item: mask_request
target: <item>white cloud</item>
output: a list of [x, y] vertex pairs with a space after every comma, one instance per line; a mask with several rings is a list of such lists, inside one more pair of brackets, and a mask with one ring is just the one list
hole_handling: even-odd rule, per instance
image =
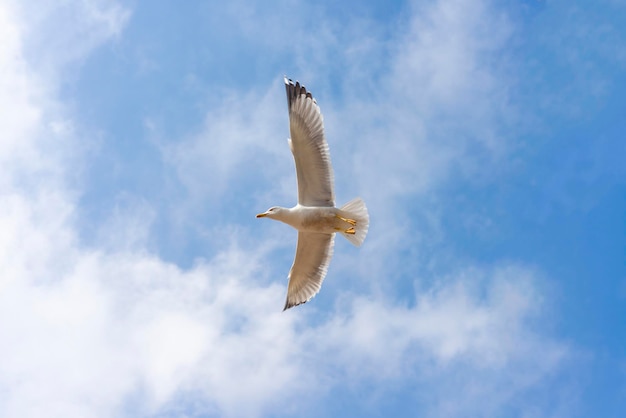
[[217, 109], [211, 109], [206, 118], [203, 130], [195, 136], [172, 145], [164, 145], [163, 154], [165, 159], [174, 166], [181, 181], [194, 197], [202, 203], [220, 198], [229, 189], [233, 189], [232, 182], [246, 180], [244, 176], [255, 168], [254, 178], [272, 173], [276, 162], [284, 162], [281, 167], [291, 163], [288, 158], [272, 158], [278, 154], [282, 157], [289, 153], [287, 143], [288, 132], [286, 112], [276, 112], [277, 108], [284, 109], [284, 100], [279, 101], [277, 92], [282, 87], [277, 83], [259, 98], [258, 92], [254, 91], [242, 95], [234, 92], [229, 95]]
[[472, 2], [452, 0], [416, 5], [405, 32], [398, 36], [393, 46], [388, 73], [381, 83], [370, 92], [354, 89], [355, 94], [346, 102], [351, 103], [347, 109], [340, 109], [340, 116], [333, 120], [332, 129], [337, 131], [340, 138], [361, 138], [349, 143], [353, 148], [360, 189], [366, 190], [368, 184], [378, 184], [377, 179], [384, 179], [383, 194], [377, 190], [378, 199], [389, 199], [389, 195], [394, 196], [428, 192], [452, 175], [474, 175], [487, 168], [481, 164], [501, 155], [507, 149], [512, 138], [504, 135], [507, 119], [512, 117], [507, 101], [508, 80], [500, 73], [507, 57], [503, 52], [513, 28], [504, 15], [494, 11], [489, 2]]
[[[290, 404], [307, 392], [311, 404], [346, 378], [337, 379], [338, 372], [354, 383], [385, 379], [404, 381], [434, 365], [444, 373], [451, 369], [503, 372], [515, 379], [522, 375], [530, 375], [507, 390], [514, 394], [559, 367], [567, 350], [528, 329], [537, 310], [531, 273], [514, 268], [488, 273], [476, 271], [455, 278], [419, 298], [412, 309], [361, 297], [346, 302], [339, 312], [317, 326], [304, 326], [303, 319], [315, 313], [315, 308], [283, 315], [277, 308], [284, 295], [284, 286], [258, 284], [258, 276], [263, 274], [260, 259], [251, 259], [251, 254], [232, 249], [216, 256], [213, 260], [186, 272], [148, 255], [82, 253], [69, 273], [61, 274], [53, 284], [34, 285], [24, 278], [2, 290], [0, 332], [5, 343], [0, 351], [1, 384], [5, 389], [4, 416], [39, 416], [44, 410], [48, 416], [119, 415], [123, 399], [141, 396], [143, 413], [155, 413], [168, 407], [170, 401], [189, 393], [226, 416], [256, 416], [277, 408], [291, 413]], [[544, 360], [538, 364], [528, 364], [528, 358], [541, 349]], [[525, 363], [523, 374], [515, 365], [519, 362]], [[475, 276], [486, 276], [483, 282]], [[329, 387], [320, 388], [320, 381]]]
[[25, 2], [10, 0], [4, 0], [5, 8], [11, 8], [19, 23], [23, 46], [23, 55], [37, 69], [38, 73], [50, 77], [59, 77], [61, 71], [68, 71], [68, 66], [80, 62], [95, 48], [107, 41], [109, 42], [120, 34], [130, 17], [129, 11], [114, 0], [85, 0], [79, 1], [65, 0], [54, 2], [43, 1]]

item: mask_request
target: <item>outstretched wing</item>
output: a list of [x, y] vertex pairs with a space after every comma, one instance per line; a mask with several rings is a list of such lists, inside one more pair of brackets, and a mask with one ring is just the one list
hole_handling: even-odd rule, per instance
[[323, 118], [319, 108], [311, 94], [306, 88], [285, 78], [285, 82], [289, 109], [290, 129], [291, 138], [289, 142], [292, 153], [294, 157], [297, 175], [298, 191], [298, 203], [304, 206], [315, 206], [334, 207], [335, 203], [333, 184], [333, 174], [328, 145], [324, 135]]
[[307, 232], [299, 232], [295, 259], [289, 274], [288, 292], [284, 309], [285, 310], [308, 301], [319, 292], [323, 281], [326, 275], [329, 264], [332, 257], [334, 240], [334, 234], [315, 233]]

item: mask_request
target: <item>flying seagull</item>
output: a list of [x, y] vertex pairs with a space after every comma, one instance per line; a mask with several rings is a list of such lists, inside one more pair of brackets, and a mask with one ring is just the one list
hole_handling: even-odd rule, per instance
[[289, 274], [288, 291], [284, 310], [307, 302], [319, 292], [332, 256], [335, 233], [339, 232], [356, 246], [360, 246], [364, 240], [368, 231], [369, 223], [368, 211], [362, 199], [355, 198], [340, 208], [335, 207], [333, 173], [328, 145], [324, 135], [323, 118], [315, 99], [299, 82], [294, 83], [285, 77], [285, 82], [289, 112], [290, 130], [291, 137], [288, 141], [295, 161], [298, 189], [298, 203], [292, 208], [272, 207], [263, 213], [256, 215], [257, 218], [266, 217], [286, 223], [298, 230], [298, 237], [295, 258]]

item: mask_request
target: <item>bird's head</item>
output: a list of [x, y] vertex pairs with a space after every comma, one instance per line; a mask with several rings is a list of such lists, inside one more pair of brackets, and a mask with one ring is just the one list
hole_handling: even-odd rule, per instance
[[283, 211], [283, 208], [279, 207], [270, 207], [266, 212], [262, 213], [256, 215], [256, 218], [260, 218], [267, 217], [272, 219], [276, 219], [280, 217]]

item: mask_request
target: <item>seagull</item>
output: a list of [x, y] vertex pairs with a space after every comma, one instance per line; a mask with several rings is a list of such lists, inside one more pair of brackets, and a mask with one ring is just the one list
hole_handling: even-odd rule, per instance
[[361, 198], [355, 198], [340, 208], [335, 207], [334, 179], [328, 144], [325, 138], [322, 115], [316, 101], [304, 86], [285, 77], [284, 80], [287, 96], [291, 137], [288, 142], [295, 161], [298, 189], [298, 202], [293, 208], [272, 207], [265, 212], [256, 215], [257, 219], [265, 217], [283, 222], [298, 230], [297, 248], [294, 261], [290, 271], [286, 301], [283, 311], [307, 302], [319, 292], [332, 257], [335, 233], [340, 233], [358, 248], [363, 242], [369, 229], [369, 215], [365, 204]]

